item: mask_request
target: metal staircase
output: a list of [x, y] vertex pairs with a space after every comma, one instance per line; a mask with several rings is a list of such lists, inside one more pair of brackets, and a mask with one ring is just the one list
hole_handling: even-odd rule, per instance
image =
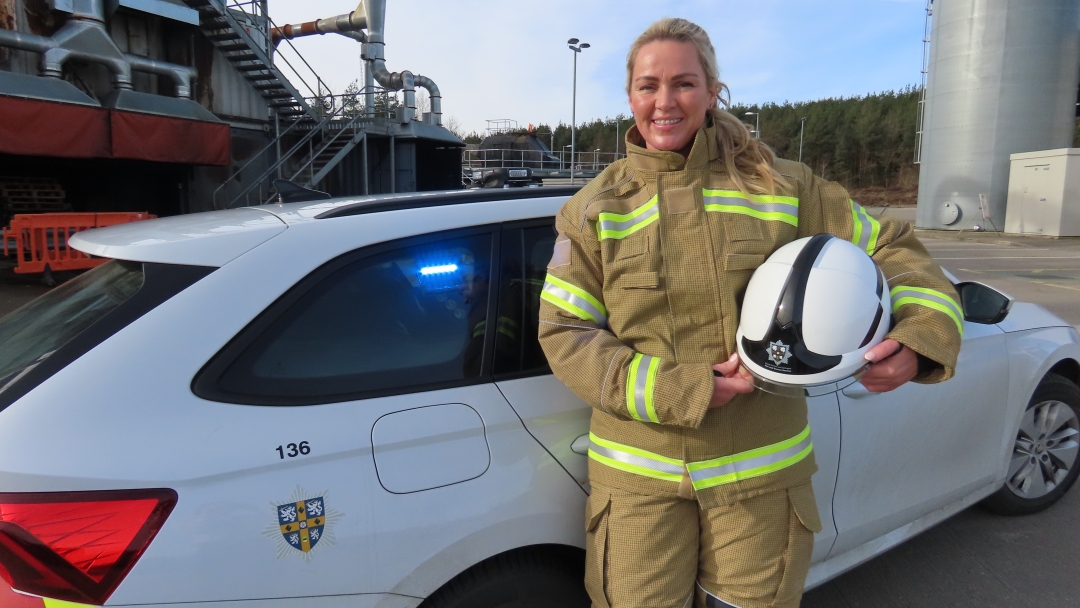
[[267, 102], [273, 112], [286, 121], [308, 118], [318, 121], [321, 117], [305, 98], [319, 98], [329, 92], [310, 66], [306, 66], [316, 80], [314, 88], [300, 76], [300, 72], [286, 60], [286, 64], [308, 90], [308, 96], [303, 95], [274, 64], [275, 49], [269, 33], [272, 23], [262, 2], [231, 3], [227, 6], [220, 0], [183, 0], [187, 5], [199, 12], [201, 29], [205, 35], [233, 66]]
[[[276, 49], [270, 31], [277, 26], [269, 17], [265, 0], [182, 0], [200, 14], [200, 30], [266, 101], [279, 122], [278, 137], [237, 170], [213, 194], [214, 208], [225, 208], [270, 202], [273, 195], [272, 180], [282, 177], [306, 187], [315, 187], [363, 138], [367, 129], [361, 126], [362, 117], [355, 114], [355, 97], [348, 113], [340, 98], [332, 93], [288, 39], [281, 40], [282, 45]], [[254, 180], [244, 171], [257, 162], [269, 166]], [[280, 51], [289, 51], [288, 57]]]
[[[347, 112], [344, 105], [334, 104], [337, 108], [314, 124], [298, 121], [281, 133], [281, 137], [272, 142], [236, 171], [234, 175], [213, 193], [214, 208], [227, 208], [272, 203], [275, 195], [272, 185], [274, 178], [284, 178], [304, 187], [317, 189], [319, 184], [339, 162], [371, 133], [391, 134], [386, 122], [373, 116]], [[243, 184], [238, 178], [247, 168], [272, 151], [282, 139], [296, 141], [286, 150], [282, 150], [277, 158], [257, 177]]]

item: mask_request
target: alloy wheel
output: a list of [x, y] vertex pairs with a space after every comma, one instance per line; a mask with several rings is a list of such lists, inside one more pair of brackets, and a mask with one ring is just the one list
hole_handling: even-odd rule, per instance
[[1030, 407], [1024, 414], [1016, 440], [1007, 478], [1007, 486], [1017, 496], [1030, 499], [1045, 496], [1057, 487], [1077, 464], [1077, 457], [1080, 452], [1080, 422], [1075, 411], [1068, 404], [1055, 400], [1048, 400]]

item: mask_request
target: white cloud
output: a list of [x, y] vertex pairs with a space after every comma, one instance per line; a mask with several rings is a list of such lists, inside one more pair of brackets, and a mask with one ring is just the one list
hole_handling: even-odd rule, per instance
[[[564, 42], [574, 36], [593, 45], [578, 57], [578, 121], [628, 112], [624, 89], [625, 54], [634, 37], [653, 21], [664, 16], [682, 16], [700, 23], [710, 34], [717, 49], [723, 79], [731, 86], [733, 101], [748, 103], [814, 99], [829, 96], [862, 94], [918, 82], [924, 13], [920, 0], [869, 2], [862, 0], [672, 0], [662, 3], [645, 0], [510, 0], [461, 0], [451, 3], [433, 0], [387, 0], [386, 55], [389, 70], [408, 70], [433, 78], [442, 90], [444, 114], [455, 116], [467, 130], [483, 130], [486, 119], [511, 118], [524, 124], [570, 122], [573, 55]], [[334, 91], [341, 91], [351, 81], [360, 77], [359, 43], [340, 36], [330, 35], [294, 40], [295, 45]], [[271, 17], [281, 25], [346, 13], [355, 8], [355, 0], [270, 0]]]

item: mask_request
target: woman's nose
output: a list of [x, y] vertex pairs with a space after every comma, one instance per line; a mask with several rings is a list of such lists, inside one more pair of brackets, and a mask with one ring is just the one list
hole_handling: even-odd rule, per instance
[[657, 108], [664, 109], [672, 108], [676, 106], [674, 92], [670, 87], [662, 86], [659, 90], [656, 97], [656, 104]]

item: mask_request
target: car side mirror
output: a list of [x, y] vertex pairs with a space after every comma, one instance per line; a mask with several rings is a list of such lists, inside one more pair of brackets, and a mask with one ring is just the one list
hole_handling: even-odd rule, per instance
[[965, 320], [976, 323], [985, 324], [996, 324], [1005, 319], [1013, 303], [1013, 298], [981, 283], [973, 282], [962, 282], [955, 285], [961, 299]]

